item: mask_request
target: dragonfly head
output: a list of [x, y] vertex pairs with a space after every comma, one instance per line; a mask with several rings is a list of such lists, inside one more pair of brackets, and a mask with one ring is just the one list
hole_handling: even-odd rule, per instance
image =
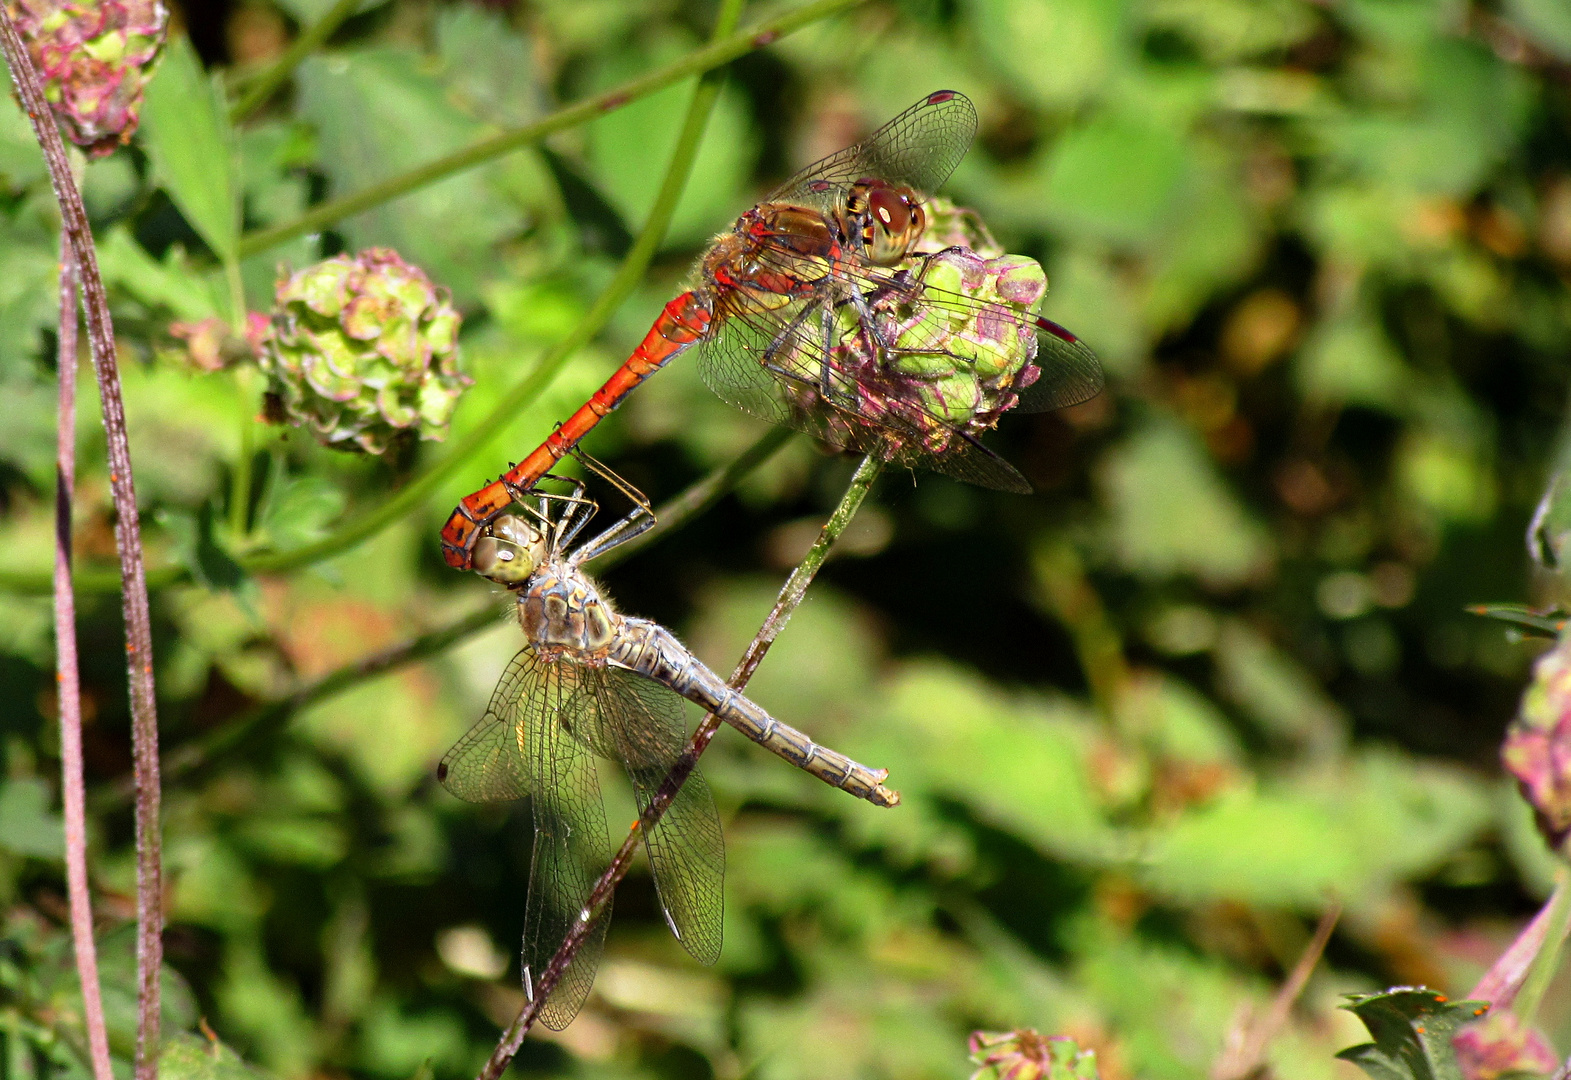
[[926, 227], [926, 215], [915, 192], [908, 188], [893, 186], [877, 179], [863, 179], [852, 185], [847, 200], [844, 224], [853, 227], [847, 231], [859, 231], [869, 260], [878, 265], [892, 265], [902, 259], [921, 236]]
[[482, 576], [503, 585], [516, 585], [527, 581], [546, 560], [548, 547], [544, 534], [524, 519], [516, 515], [508, 514], [496, 518], [476, 542], [472, 557], [472, 568]]

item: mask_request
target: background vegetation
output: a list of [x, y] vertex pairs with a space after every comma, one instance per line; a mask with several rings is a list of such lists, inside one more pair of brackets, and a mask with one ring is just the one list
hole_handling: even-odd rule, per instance
[[[156, 651], [164, 750], [170, 1024], [210, 1028], [277, 1076], [472, 1075], [519, 1004], [517, 956], [529, 846], [527, 808], [460, 805], [433, 782], [434, 762], [475, 718], [520, 637], [495, 589], [443, 567], [435, 533], [455, 501], [536, 443], [607, 375], [677, 288], [701, 244], [777, 180], [940, 87], [975, 98], [983, 131], [947, 190], [1050, 271], [1046, 314], [1081, 333], [1105, 360], [1110, 392], [1062, 415], [1006, 418], [993, 442], [1040, 490], [1022, 499], [927, 476], [887, 475], [750, 689], [759, 702], [841, 750], [889, 769], [906, 802], [885, 812], [835, 794], [725, 732], [703, 761], [728, 825], [727, 946], [715, 970], [697, 968], [668, 936], [642, 870], [622, 888], [596, 995], [573, 1027], [528, 1041], [514, 1070], [543, 1077], [959, 1077], [969, 1029], [1033, 1026], [1096, 1046], [1105, 1077], [1206, 1076], [1241, 1012], [1268, 999], [1333, 893], [1347, 905], [1327, 958], [1270, 1061], [1284, 1077], [1354, 1076], [1332, 1053], [1364, 1037], [1338, 995], [1408, 981], [1464, 992], [1549, 888], [1550, 862], [1494, 756], [1535, 651], [1464, 605], [1536, 598], [1521, 537], [1555, 455], [1571, 340], [1571, 18], [1556, 0], [920, 0], [863, 3], [733, 63], [665, 245], [635, 297], [506, 430], [370, 539], [288, 572], [243, 572], [234, 560], [337, 536], [444, 453], [428, 443], [383, 461], [349, 457], [255, 423], [261, 381], [246, 366], [203, 372], [169, 326], [233, 313], [219, 227], [189, 195], [209, 145], [185, 136], [209, 105], [198, 61], [232, 89], [277, 58], [324, 0], [190, 3], [135, 144], [86, 168], [84, 183], [117, 316], [138, 487], [155, 581]], [[233, 137], [234, 176], [252, 232], [679, 58], [704, 42], [716, 15], [708, 3], [367, 1]], [[0, 107], [0, 902], [0, 1032], [7, 1078], [74, 1061], [54, 1038], [74, 1009], [62, 883], [49, 605], [56, 221], [37, 146], [14, 104]], [[463, 308], [467, 392], [450, 438], [461, 439], [581, 318], [648, 213], [691, 91], [687, 81], [487, 165], [243, 259], [245, 303], [266, 310], [277, 268], [381, 243], [423, 266]], [[606, 576], [625, 610], [671, 624], [713, 667], [728, 669], [853, 467], [795, 438], [713, 509]], [[85, 416], [76, 515], [94, 874], [116, 1051], [130, 1045], [128, 720], [102, 435]], [[684, 359], [644, 387], [587, 446], [660, 502], [764, 434], [711, 396]], [[347, 686], [299, 711], [257, 709], [375, 651], [455, 623], [480, 628], [413, 666]], [[1552, 989], [1540, 1021], [1571, 1049], [1571, 987]], [[182, 773], [193, 748], [219, 746], [244, 724], [250, 738]]]

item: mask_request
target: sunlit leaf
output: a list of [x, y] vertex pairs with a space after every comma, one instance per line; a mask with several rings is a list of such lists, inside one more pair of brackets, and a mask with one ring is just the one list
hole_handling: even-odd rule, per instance
[[1381, 993], [1349, 995], [1346, 1006], [1362, 1020], [1375, 1041], [1345, 1049], [1336, 1056], [1358, 1065], [1374, 1080], [1461, 1080], [1463, 1075], [1450, 1042], [1459, 1028], [1475, 1019], [1489, 1007], [1486, 1001], [1451, 1001], [1439, 993], [1420, 987], [1398, 987]]
[[182, 35], [173, 38], [155, 77], [147, 87], [142, 122], [142, 142], [153, 162], [158, 179], [192, 227], [221, 259], [233, 257], [237, 251], [240, 223], [234, 143], [225, 101], [218, 84], [207, 75], [188, 39]]

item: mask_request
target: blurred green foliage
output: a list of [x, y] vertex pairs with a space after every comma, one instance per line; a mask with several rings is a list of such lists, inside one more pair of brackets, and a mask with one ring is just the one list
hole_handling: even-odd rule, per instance
[[[233, 556], [309, 544], [371, 509], [443, 451], [424, 445], [389, 463], [339, 455], [253, 423], [260, 385], [248, 370], [198, 371], [168, 326], [269, 305], [276, 268], [379, 243], [422, 265], [465, 308], [464, 363], [476, 380], [453, 424], [461, 439], [583, 314], [650, 206], [692, 84], [683, 83], [525, 150], [236, 264], [235, 239], [673, 60], [704, 41], [715, 14], [706, 2], [371, 0], [257, 117], [230, 131], [221, 95], [274, 59], [324, 0], [183, 5], [192, 40], [171, 45], [134, 146], [86, 167], [84, 183], [115, 308], [149, 560], [203, 580], [155, 596], [164, 749], [170, 760], [314, 678], [478, 610], [497, 610], [492, 627], [426, 662], [358, 683], [172, 781], [165, 795], [168, 905], [169, 1030], [204, 1019], [224, 1042], [276, 1076], [454, 1077], [474, 1071], [521, 1002], [516, 962], [530, 845], [527, 808], [461, 806], [433, 783], [433, 763], [476, 716], [519, 637], [493, 590], [442, 567], [435, 534], [450, 505], [536, 443], [601, 382], [676, 289], [700, 244], [782, 177], [942, 86], [975, 98], [983, 130], [947, 192], [979, 210], [1009, 249], [1041, 258], [1053, 284], [1044, 310], [1100, 351], [1110, 392], [1061, 416], [1006, 417], [993, 444], [1040, 488], [1030, 499], [979, 491], [933, 475], [887, 477], [749, 691], [778, 716], [890, 774], [906, 801], [892, 812], [853, 803], [724, 732], [703, 763], [725, 817], [730, 860], [725, 953], [715, 970], [696, 969], [667, 934], [642, 870], [623, 887], [596, 993], [574, 1026], [527, 1042], [516, 1073], [582, 1077], [935, 1078], [967, 1075], [967, 1032], [1031, 1027], [1091, 1046], [1108, 1080], [1200, 1078], [1292, 964], [1330, 894], [1346, 903], [1343, 925], [1269, 1062], [1282, 1077], [1352, 1076], [1332, 1055], [1364, 1037], [1337, 995], [1406, 981], [1463, 992], [1548, 887], [1548, 860], [1493, 758], [1535, 648], [1464, 605], [1558, 600], [1530, 576], [1521, 538], [1557, 452], [1571, 338], [1571, 24], [1557, 0], [872, 0], [733, 64], [661, 258], [610, 330], [422, 507], [362, 544], [288, 575], [236, 576]], [[0, 1074], [82, 1073], [64, 912], [48, 601], [19, 589], [0, 593]], [[608, 576], [625, 609], [673, 625], [711, 665], [727, 671], [851, 471], [797, 439], [711, 512]], [[15, 106], [0, 103], [0, 568], [14, 584], [48, 571], [51, 540], [55, 214], [38, 156]], [[116, 1053], [129, 1048], [130, 819], [119, 792], [129, 755], [118, 603], [95, 593], [80, 598], [94, 874]], [[713, 398], [682, 359], [596, 432], [588, 448], [660, 501], [739, 453], [760, 429]], [[76, 552], [81, 568], [108, 567], [114, 553], [101, 433], [83, 416]], [[231, 1053], [195, 1035], [171, 1048], [171, 1073], [234, 1076]], [[1571, 987], [1554, 987], [1541, 1019], [1571, 1049]]]

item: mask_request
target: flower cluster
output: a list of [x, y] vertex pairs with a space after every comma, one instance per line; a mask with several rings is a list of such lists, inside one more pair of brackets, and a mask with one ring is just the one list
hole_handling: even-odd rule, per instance
[[1535, 664], [1533, 681], [1524, 696], [1518, 714], [1509, 727], [1501, 752], [1503, 765], [1517, 780], [1523, 794], [1535, 811], [1539, 827], [1553, 848], [1559, 848], [1571, 832], [1571, 640], [1563, 640], [1555, 648], [1542, 655]]
[[897, 266], [889, 287], [875, 290], [864, 310], [848, 303], [839, 307], [836, 340], [830, 354], [829, 409], [824, 408], [820, 351], [811, 335], [803, 336], [804, 347], [780, 355], [776, 361], [790, 380], [790, 406], [818, 419], [825, 439], [838, 447], [869, 448], [868, 434], [855, 426], [871, 420], [884, 431], [910, 432], [919, 450], [942, 454], [959, 432], [972, 437], [994, 426], [1002, 413], [1016, 404], [1019, 392], [1039, 378], [1034, 310], [1048, 289], [1041, 265], [1027, 257], [1007, 254], [991, 257], [965, 246], [950, 246], [934, 253], [914, 255]]
[[1500, 1080], [1504, 1077], [1554, 1074], [1561, 1064], [1559, 1058], [1540, 1033], [1524, 1024], [1511, 1012], [1503, 1009], [1493, 1011], [1482, 1020], [1468, 1025], [1455, 1035], [1452, 1042], [1464, 1080]]
[[1080, 1049], [1074, 1040], [1065, 1036], [1043, 1036], [1030, 1028], [1003, 1033], [973, 1032], [969, 1041], [971, 1060], [981, 1067], [972, 1075], [972, 1080], [1098, 1080], [1095, 1051]]
[[457, 338], [461, 319], [446, 292], [388, 248], [372, 248], [354, 257], [339, 255], [280, 279], [270, 326], [259, 347], [259, 364], [269, 378], [270, 413], [292, 424], [310, 426], [324, 445], [381, 454], [396, 434], [417, 431], [423, 439], [443, 440], [460, 394], [473, 381], [459, 371]]
[[163, 0], [8, 0], [8, 10], [25, 40], [43, 79], [45, 95], [72, 140], [96, 157], [106, 155], [130, 140], [138, 125], [143, 93], [165, 41], [169, 12]]

